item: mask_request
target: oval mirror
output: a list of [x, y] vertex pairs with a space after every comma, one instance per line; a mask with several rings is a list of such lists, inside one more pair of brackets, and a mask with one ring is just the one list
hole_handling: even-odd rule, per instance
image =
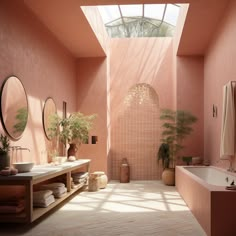
[[49, 135], [49, 131], [48, 131], [50, 120], [51, 115], [56, 113], [57, 112], [56, 109], [56, 105], [54, 101], [51, 97], [48, 97], [45, 102], [43, 110], [43, 125], [45, 134], [48, 139], [51, 140], [51, 139]]
[[4, 129], [11, 139], [16, 140], [20, 139], [25, 129], [27, 123], [28, 117], [28, 102], [26, 93], [22, 83], [16, 76], [9, 76], [3, 83], [1, 89], [1, 121]]

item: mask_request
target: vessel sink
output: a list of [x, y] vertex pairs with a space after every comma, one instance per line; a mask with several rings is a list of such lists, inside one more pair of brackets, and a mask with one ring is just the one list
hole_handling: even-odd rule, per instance
[[19, 174], [20, 173], [25, 172], [30, 172], [34, 165], [34, 163], [32, 162], [16, 162], [18, 163], [13, 163], [14, 168], [18, 169]]

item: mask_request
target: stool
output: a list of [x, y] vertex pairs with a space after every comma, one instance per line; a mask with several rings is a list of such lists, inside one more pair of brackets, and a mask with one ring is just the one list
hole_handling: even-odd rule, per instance
[[89, 177], [89, 180], [88, 191], [92, 192], [100, 190], [99, 189], [99, 178], [97, 174], [91, 173]]
[[92, 173], [95, 174], [98, 176], [98, 182], [99, 182], [98, 184], [100, 189], [102, 189], [106, 188], [108, 181], [107, 175], [105, 173], [101, 171], [97, 171]]

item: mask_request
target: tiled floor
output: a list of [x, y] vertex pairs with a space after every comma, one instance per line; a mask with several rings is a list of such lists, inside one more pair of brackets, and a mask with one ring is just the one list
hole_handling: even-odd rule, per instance
[[101, 190], [97, 192], [82, 192], [56, 211], [31, 226], [23, 226], [11, 227], [11, 225], [0, 225], [0, 235], [18, 235], [51, 236], [102, 236], [106, 235], [113, 236], [117, 235], [126, 236], [144, 236], [148, 235], [163, 236], [205, 236], [205, 234], [174, 187], [164, 186], [161, 181], [133, 181], [128, 184], [122, 184], [118, 182], [110, 182], [106, 189]]

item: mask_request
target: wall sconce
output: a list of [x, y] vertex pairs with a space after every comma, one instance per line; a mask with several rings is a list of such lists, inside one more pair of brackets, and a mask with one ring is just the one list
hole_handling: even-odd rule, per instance
[[216, 119], [217, 115], [217, 106], [213, 104], [213, 117], [215, 117]]

